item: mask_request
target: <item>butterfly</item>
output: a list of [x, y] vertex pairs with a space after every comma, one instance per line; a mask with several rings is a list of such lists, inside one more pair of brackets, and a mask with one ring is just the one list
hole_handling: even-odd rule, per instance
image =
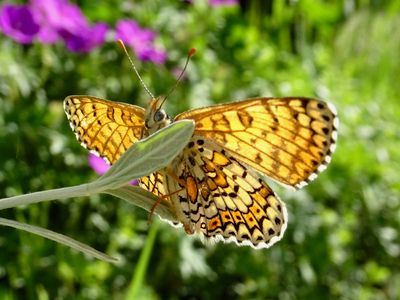
[[73, 130], [83, 146], [112, 164], [134, 143], [175, 121], [189, 119], [195, 121], [195, 129], [192, 138], [182, 152], [165, 168], [139, 179], [140, 186], [166, 201], [188, 234], [197, 234], [207, 239], [230, 242], [255, 248], [267, 248], [282, 238], [288, 222], [286, 206], [262, 178], [261, 174], [266, 176], [281, 184], [297, 189], [303, 187], [325, 169], [335, 148], [337, 136], [338, 120], [334, 106], [330, 104], [313, 98], [297, 97], [275, 98], [258, 98], [194, 109], [177, 115], [174, 119], [170, 118], [162, 108], [164, 97], [151, 98], [147, 109], [126, 103], [114, 102], [91, 96], [68, 96], [64, 101], [64, 108]]

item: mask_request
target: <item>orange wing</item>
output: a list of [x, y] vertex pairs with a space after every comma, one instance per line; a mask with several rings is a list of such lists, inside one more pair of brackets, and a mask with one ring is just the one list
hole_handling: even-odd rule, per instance
[[213, 141], [196, 135], [184, 150], [181, 157], [172, 164], [170, 168], [179, 180], [168, 180], [168, 174], [166, 180], [169, 191], [176, 191], [170, 198], [178, 219], [183, 225], [187, 233], [198, 233], [202, 236], [218, 241], [233, 242], [239, 245], [247, 245], [258, 249], [270, 247], [283, 236], [287, 223], [287, 213], [285, 205], [256, 172], [238, 161], [220, 146]]
[[174, 120], [191, 119], [196, 121], [195, 135], [203, 136], [213, 140], [220, 145], [238, 159], [271, 178], [281, 183], [298, 188], [303, 186], [315, 178], [317, 173], [325, 169], [335, 148], [338, 122], [335, 112], [335, 108], [331, 105], [315, 99], [297, 97], [299, 98], [256, 98], [238, 102], [218, 105], [193, 110], [179, 114]]
[[144, 125], [144, 115], [145, 111], [143, 108], [125, 103], [113, 102], [90, 96], [68, 96], [64, 101], [64, 109], [70, 122], [71, 127], [75, 133], [77, 138], [85, 148], [104, 158], [111, 164], [112, 164], [135, 142], [141, 138]]
[[162, 174], [158, 172], [155, 172], [147, 176], [141, 177], [139, 183], [140, 187], [141, 187], [149, 191], [157, 196], [161, 196], [168, 195], [168, 193], [164, 184], [164, 180]]

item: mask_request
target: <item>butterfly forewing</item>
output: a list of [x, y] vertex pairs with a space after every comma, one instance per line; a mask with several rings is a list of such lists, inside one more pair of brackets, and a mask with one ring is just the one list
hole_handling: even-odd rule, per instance
[[175, 119], [192, 119], [196, 121], [195, 133], [213, 140], [238, 159], [262, 173], [279, 182], [289, 186], [300, 187], [316, 177], [316, 174], [323, 170], [330, 160], [330, 156], [335, 148], [337, 124], [337, 120], [334, 108], [319, 100], [308, 98], [256, 98], [243, 101], [196, 109], [178, 115]]
[[123, 103], [113, 102], [90, 96], [68, 96], [64, 102], [64, 108], [72, 128], [82, 145], [105, 159], [112, 164], [135, 142], [141, 138], [144, 125], [144, 109], [140, 107]]

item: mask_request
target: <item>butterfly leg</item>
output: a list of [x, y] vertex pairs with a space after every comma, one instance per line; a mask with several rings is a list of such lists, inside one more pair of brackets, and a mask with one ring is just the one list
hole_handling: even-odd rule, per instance
[[158, 197], [158, 198], [151, 208], [148, 218], [148, 224], [151, 224], [153, 214], [154, 214], [156, 208], [161, 202], [161, 201], [166, 199], [171, 196], [182, 191], [185, 188], [182, 188], [176, 191], [166, 195], [162, 195]]

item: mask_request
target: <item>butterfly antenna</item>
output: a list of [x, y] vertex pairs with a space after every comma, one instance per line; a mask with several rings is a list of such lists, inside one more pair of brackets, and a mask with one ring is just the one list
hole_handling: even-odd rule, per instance
[[139, 74], [134, 63], [129, 54], [125, 46], [124, 42], [120, 39], [116, 42], [118, 42], [118, 44], [122, 49], [125, 53], [129, 60], [131, 65], [139, 80], [141, 84], [147, 93], [153, 98], [155, 98], [154, 96], [147, 87], [143, 80]]
[[196, 50], [195, 48], [191, 48], [188, 53], [186, 61], [184, 67], [173, 86], [166, 95], [161, 103], [159, 108], [161, 108], [163, 104], [170, 95], [176, 88], [180, 82], [185, 71], [192, 56], [195, 54]]

